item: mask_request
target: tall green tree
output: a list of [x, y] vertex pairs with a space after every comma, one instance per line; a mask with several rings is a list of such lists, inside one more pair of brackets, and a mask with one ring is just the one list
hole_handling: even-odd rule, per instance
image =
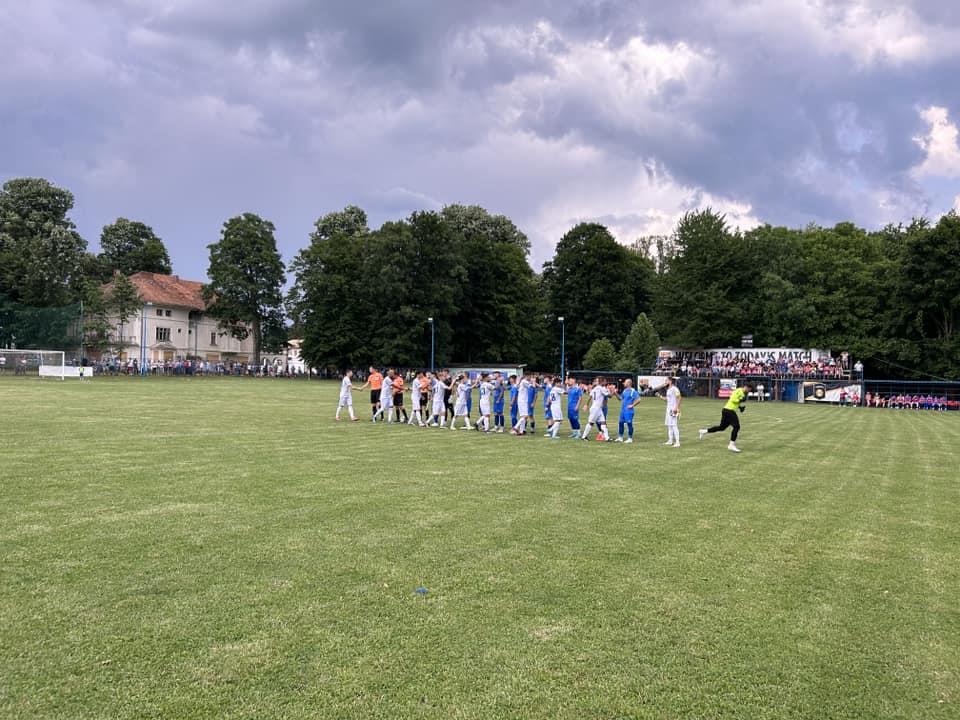
[[340, 211], [332, 212], [318, 218], [310, 235], [308, 246], [300, 251], [289, 266], [294, 279], [286, 300], [287, 312], [293, 323], [291, 331], [303, 339], [301, 354], [311, 367], [335, 366], [341, 369], [368, 365], [374, 353], [372, 346], [376, 336], [376, 281], [379, 266], [373, 252], [366, 214], [361, 208], [349, 206]]
[[311, 367], [361, 367], [368, 363], [373, 354], [371, 346], [377, 331], [373, 276], [376, 269], [369, 236], [335, 235], [325, 241], [316, 243], [301, 251], [292, 266], [296, 275], [295, 312], [299, 320], [296, 330], [302, 339], [301, 354]]
[[565, 317], [567, 352], [573, 367], [579, 363], [594, 340], [606, 336], [619, 345], [626, 335], [634, 318], [640, 313], [650, 309], [651, 289], [654, 273], [652, 261], [619, 244], [604, 226], [594, 223], [581, 223], [566, 233], [557, 246], [554, 258], [545, 265], [542, 278], [548, 313], [551, 318]]
[[542, 344], [543, 316], [537, 279], [526, 258], [530, 241], [506, 216], [491, 214], [479, 206], [450, 205], [444, 208], [440, 214], [456, 236], [461, 264], [466, 273], [458, 311], [453, 319], [453, 359], [470, 363], [487, 362], [530, 362], [534, 360], [532, 350]]
[[610, 370], [614, 369], [617, 363], [617, 354], [613, 344], [608, 338], [604, 337], [598, 339], [593, 342], [583, 358], [583, 368], [590, 370]]
[[390, 364], [426, 366], [429, 361], [430, 339], [429, 316], [434, 318], [437, 364], [445, 364], [458, 358], [453, 356], [455, 341], [454, 322], [461, 308], [467, 277], [460, 251], [460, 238], [438, 212], [414, 212], [404, 223], [386, 223], [374, 236], [372, 253], [378, 265], [378, 330], [374, 346], [381, 361]]
[[125, 329], [127, 322], [136, 315], [142, 307], [143, 302], [139, 295], [139, 291], [129, 278], [117, 271], [107, 289], [108, 294], [107, 305], [109, 313], [116, 319], [119, 326], [118, 331], [118, 342], [115, 349], [118, 351], [126, 347], [122, 339], [127, 333]]
[[339, 211], [328, 213], [317, 220], [314, 225], [314, 229], [311, 234], [311, 243], [323, 242], [336, 237], [362, 237], [369, 234], [368, 220], [366, 212], [361, 208], [350, 205]]
[[90, 355], [99, 356], [111, 347], [111, 339], [112, 329], [109, 316], [109, 297], [99, 281], [93, 277], [85, 281], [83, 292], [83, 344], [86, 358]]
[[210, 281], [203, 289], [203, 295], [208, 304], [208, 312], [220, 322], [221, 326], [235, 337], [242, 340], [252, 334], [254, 347], [253, 362], [259, 366], [261, 350], [280, 351], [285, 340], [282, 287], [284, 280], [284, 266], [277, 248], [273, 224], [252, 213], [245, 213], [225, 221], [219, 242], [209, 245], [210, 255], [208, 274]]
[[[367, 216], [364, 210], [355, 206], [347, 206], [343, 210], [328, 213], [315, 221], [308, 246], [299, 252], [288, 268], [293, 276], [293, 282], [286, 298], [286, 311], [292, 323], [291, 331], [297, 336], [303, 336], [306, 331], [304, 324], [306, 315], [310, 310], [307, 299], [308, 295], [306, 285], [310, 286], [312, 297], [317, 298], [320, 290], [318, 283], [326, 269], [336, 272], [334, 268], [326, 268], [324, 260], [328, 255], [325, 245], [332, 241], [345, 243], [356, 251], [360, 247], [354, 240], [367, 238], [369, 234]], [[315, 362], [317, 367], [327, 363]], [[323, 333], [323, 329], [315, 328]]]
[[133, 221], [120, 217], [115, 222], [104, 227], [101, 234], [101, 253], [97, 256], [107, 280], [117, 271], [127, 276], [142, 271], [164, 274], [171, 274], [172, 267], [167, 250], [162, 241], [154, 232], [152, 228], [141, 222]]
[[623, 343], [617, 356], [617, 369], [623, 371], [629, 371], [633, 372], [639, 369], [646, 369], [654, 367], [658, 349], [661, 343], [657, 332], [645, 313], [640, 313], [632, 326]]
[[86, 259], [86, 245], [68, 216], [74, 201], [72, 193], [41, 178], [20, 178], [7, 181], [0, 192], [0, 294], [3, 300], [39, 307], [51, 307], [76, 302], [81, 295], [84, 279], [83, 270]]
[[903, 299], [913, 315], [910, 330], [919, 343], [922, 363], [927, 372], [942, 376], [960, 377], [960, 259], [960, 216], [952, 210], [927, 231], [913, 233], [906, 250], [901, 275]]
[[708, 209], [687, 213], [679, 222], [672, 245], [672, 255], [666, 260], [656, 285], [654, 323], [668, 342], [684, 346], [724, 346], [738, 343], [741, 335], [748, 330], [745, 298], [751, 294], [751, 277], [757, 268], [751, 267], [739, 235], [729, 233], [724, 216]]

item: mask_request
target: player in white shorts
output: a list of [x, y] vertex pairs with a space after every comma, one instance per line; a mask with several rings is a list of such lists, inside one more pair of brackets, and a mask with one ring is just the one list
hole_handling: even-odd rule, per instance
[[490, 382], [487, 374], [482, 374], [479, 386], [479, 396], [480, 418], [477, 425], [486, 433], [490, 432], [491, 401], [493, 392], [495, 387], [494, 383]]
[[677, 448], [680, 448], [680, 436], [678, 424], [678, 420], [680, 413], [681, 395], [672, 378], [667, 378], [666, 392], [661, 397], [665, 400], [666, 404], [665, 424], [668, 432], [668, 440], [663, 444]]
[[526, 431], [526, 425], [527, 419], [530, 413], [529, 400], [529, 389], [532, 383], [528, 376], [524, 375], [517, 385], [518, 391], [517, 397], [518, 411], [517, 415], [518, 419], [516, 425], [511, 429], [511, 433], [518, 436], [523, 436]]
[[413, 425], [415, 420], [420, 427], [426, 427], [422, 417], [421, 412], [422, 394], [425, 384], [424, 374], [420, 371], [415, 377], [411, 386], [411, 414], [407, 424]]
[[393, 380], [395, 376], [394, 369], [389, 369], [381, 387], [379, 410], [374, 414], [374, 420], [379, 416], [383, 416], [389, 424], [393, 422]]
[[472, 386], [468, 377], [464, 375], [460, 375], [454, 389], [456, 393], [456, 400], [454, 408], [454, 414], [450, 426], [450, 430], [454, 430], [458, 416], [464, 419], [464, 426], [460, 429], [467, 430], [473, 429], [469, 421], [468, 410], [468, 404], [467, 399], [472, 391]]
[[445, 391], [450, 387], [444, 383], [438, 376], [432, 377], [431, 385], [432, 399], [430, 423], [430, 427], [436, 427], [441, 424], [440, 419], [445, 413]]
[[352, 370], [347, 370], [342, 381], [338, 406], [336, 411], [335, 420], [339, 422], [341, 410], [345, 406], [348, 410], [351, 421], [358, 421], [353, 412], [352, 393]]
[[450, 422], [450, 430], [456, 430], [457, 420], [458, 417], [463, 418], [463, 426], [460, 430], [471, 430], [474, 428], [470, 424], [469, 412], [467, 409], [467, 397], [473, 390], [473, 385], [470, 384], [470, 379], [465, 375], [458, 375], [456, 383], [453, 388], [457, 395], [457, 399], [453, 406], [453, 418]]
[[601, 434], [602, 439], [605, 441], [609, 440], [609, 435], [603, 411], [604, 400], [610, 395], [609, 390], [601, 384], [601, 378], [595, 378], [589, 394], [591, 401], [588, 420], [580, 437], [584, 440], [589, 440], [590, 426], [595, 424]]
[[549, 406], [551, 418], [548, 431], [544, 436], [553, 439], [558, 439], [558, 435], [562, 422], [562, 396], [565, 392], [563, 387], [559, 379], [554, 376], [549, 382], [544, 391], [547, 395], [549, 399]]

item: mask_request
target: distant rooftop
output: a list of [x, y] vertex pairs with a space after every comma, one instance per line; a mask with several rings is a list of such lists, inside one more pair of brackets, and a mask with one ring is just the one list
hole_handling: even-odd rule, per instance
[[204, 283], [197, 281], [185, 280], [176, 275], [168, 275], [141, 271], [132, 275], [128, 278], [136, 288], [141, 299], [145, 303], [202, 311], [206, 309], [206, 304], [202, 296], [202, 290]]

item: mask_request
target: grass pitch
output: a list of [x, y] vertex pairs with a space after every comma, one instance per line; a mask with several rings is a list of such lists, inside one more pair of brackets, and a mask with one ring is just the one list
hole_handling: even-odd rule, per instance
[[318, 382], [223, 379], [100, 379], [86, 383], [7, 378], [0, 378], [0, 718], [957, 718], [960, 714], [960, 415], [769, 404], [747, 409], [738, 457], [725, 449], [726, 437], [696, 440], [696, 428], [719, 419], [720, 402], [686, 401], [681, 421], [683, 448], [664, 448], [663, 403], [645, 399], [638, 410], [638, 441], [630, 447], [332, 421], [338, 385]]

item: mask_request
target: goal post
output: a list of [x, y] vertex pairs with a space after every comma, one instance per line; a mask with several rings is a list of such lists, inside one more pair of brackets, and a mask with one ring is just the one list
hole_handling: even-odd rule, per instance
[[49, 377], [63, 379], [67, 377], [81, 377], [79, 372], [80, 368], [68, 367], [66, 363], [66, 352], [57, 350], [43, 350], [9, 349], [0, 348], [0, 374], [4, 375]]

